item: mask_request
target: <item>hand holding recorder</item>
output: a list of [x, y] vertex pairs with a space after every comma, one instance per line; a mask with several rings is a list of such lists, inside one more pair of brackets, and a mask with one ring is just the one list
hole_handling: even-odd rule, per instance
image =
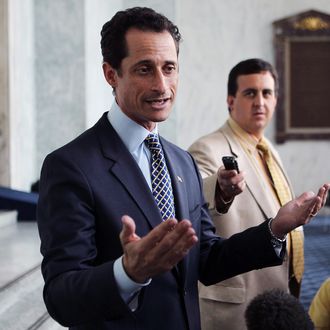
[[217, 174], [218, 176], [218, 184], [220, 189], [219, 192], [223, 201], [228, 202], [232, 201], [235, 196], [239, 194], [244, 190], [245, 186], [244, 173], [239, 170], [238, 164], [236, 160], [233, 156], [223, 156], [222, 159], [224, 166], [220, 167]]

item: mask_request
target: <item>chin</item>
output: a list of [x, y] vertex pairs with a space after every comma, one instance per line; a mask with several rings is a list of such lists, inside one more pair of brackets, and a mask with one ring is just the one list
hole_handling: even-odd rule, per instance
[[153, 122], [159, 123], [157, 122], [163, 122], [167, 120], [169, 116], [169, 114], [165, 115], [167, 116], [158, 116], [154, 118], [153, 117]]
[[169, 116], [171, 112], [171, 110], [165, 110], [167, 111], [162, 110], [161, 112], [157, 113], [156, 112], [152, 119], [155, 122], [162, 122], [168, 119]]
[[259, 130], [264, 130], [266, 128], [267, 124], [267, 122], [263, 120], [259, 121], [255, 123], [255, 128]]

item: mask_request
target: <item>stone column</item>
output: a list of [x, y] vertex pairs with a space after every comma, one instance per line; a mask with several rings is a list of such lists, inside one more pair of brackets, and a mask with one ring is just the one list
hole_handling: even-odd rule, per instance
[[37, 147], [37, 163], [38, 168], [47, 154], [57, 148], [65, 144], [84, 131], [86, 110], [85, 101], [85, 76], [84, 31], [85, 20], [84, 13], [84, 1], [78, 0], [34, 0], [35, 32], [35, 86], [37, 133], [36, 143]]
[[8, 54], [9, 50], [8, 39], [8, 5], [7, 0], [0, 0], [0, 49], [2, 50], [0, 53], [0, 185], [4, 186], [8, 186], [10, 183], [10, 173], [9, 150], [9, 91]]

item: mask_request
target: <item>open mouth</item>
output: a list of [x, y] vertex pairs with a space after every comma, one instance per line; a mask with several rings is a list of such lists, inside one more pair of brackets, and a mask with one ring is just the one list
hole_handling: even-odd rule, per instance
[[163, 105], [168, 101], [170, 100], [169, 96], [168, 98], [164, 98], [150, 99], [149, 99], [145, 101], [153, 106], [159, 106]]

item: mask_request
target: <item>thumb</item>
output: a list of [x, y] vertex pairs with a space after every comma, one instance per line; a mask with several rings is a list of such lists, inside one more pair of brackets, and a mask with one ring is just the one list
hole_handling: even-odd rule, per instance
[[[306, 192], [304, 193], [298, 197], [298, 205], [302, 206], [302, 212], [303, 210], [302, 218], [304, 218], [303, 222], [300, 223], [302, 224], [306, 224], [310, 219], [312, 214], [314, 209], [318, 202], [319, 197], [312, 192]], [[318, 212], [316, 211], [314, 211], [314, 212]]]
[[135, 233], [136, 227], [134, 220], [130, 217], [126, 215], [124, 215], [121, 219], [123, 226], [122, 230], [120, 234], [120, 239], [123, 246], [131, 242], [139, 239], [139, 235], [138, 237]]
[[306, 192], [305, 192], [300, 195], [297, 199], [297, 200], [299, 204], [303, 204], [307, 202], [310, 202], [315, 199], [316, 196], [314, 192], [310, 191]]

